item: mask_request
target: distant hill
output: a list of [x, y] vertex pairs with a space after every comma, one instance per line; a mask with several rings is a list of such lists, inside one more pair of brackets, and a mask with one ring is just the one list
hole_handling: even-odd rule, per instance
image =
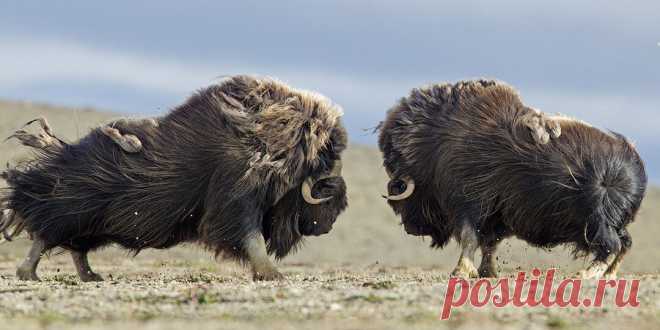
[[[349, 208], [341, 217], [330, 234], [321, 237], [308, 239], [303, 249], [292, 257], [286, 258], [285, 262], [349, 263], [355, 265], [371, 266], [379, 264], [433, 267], [450, 270], [456, 262], [458, 254], [454, 243], [443, 250], [433, 251], [428, 247], [429, 241], [407, 235], [392, 212], [381, 197], [385, 190], [387, 179], [381, 164], [381, 156], [376, 147], [351, 144], [344, 157], [344, 175], [348, 184]], [[14, 102], [0, 101], [0, 138], [4, 138], [27, 121], [42, 115], [48, 118], [56, 134], [71, 140], [88, 133], [89, 129], [120, 115], [88, 109], [76, 111], [61, 107], [25, 102]], [[656, 220], [659, 213], [660, 194], [654, 189], [649, 192], [640, 219], [630, 227], [634, 242], [632, 251], [623, 263], [623, 272], [657, 272], [660, 268], [657, 262], [660, 252], [660, 222]], [[503, 242], [498, 252], [499, 266], [505, 271], [512, 271], [519, 267], [527, 268], [533, 266], [544, 268], [556, 266], [573, 272], [583, 261], [570, 261], [569, 253], [561, 247], [549, 253], [535, 249], [515, 240]], [[27, 148], [19, 146], [14, 140], [0, 144], [0, 165], [28, 156]], [[0, 253], [24, 253], [24, 242], [0, 246]], [[176, 249], [169, 252], [156, 252], [152, 253], [207, 254], [193, 249]]]

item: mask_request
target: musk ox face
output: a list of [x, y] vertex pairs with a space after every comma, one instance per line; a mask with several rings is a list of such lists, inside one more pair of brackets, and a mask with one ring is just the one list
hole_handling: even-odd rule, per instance
[[347, 206], [346, 185], [342, 175], [342, 163], [340, 155], [346, 147], [347, 141], [347, 134], [339, 124], [332, 132], [330, 136], [330, 142], [320, 151], [318, 164], [309, 170], [310, 175], [306, 177], [300, 186], [290, 190], [266, 213], [263, 223], [263, 233], [268, 243], [269, 253], [274, 253], [277, 258], [282, 258], [295, 248], [304, 236], [319, 236], [330, 232], [339, 214], [344, 211]]
[[441, 232], [443, 228], [438, 228], [437, 224], [432, 219], [436, 217], [440, 213], [436, 202], [431, 197], [434, 192], [426, 190], [424, 186], [416, 185], [410, 179], [390, 179], [387, 187], [388, 193], [388, 197], [397, 196], [402, 196], [414, 188], [414, 193], [404, 199], [398, 200], [389, 199], [388, 203], [395, 213], [400, 216], [402, 224], [406, 233], [415, 236], [431, 236], [433, 240], [433, 245], [443, 245], [444, 236]]
[[269, 253], [274, 253], [277, 259], [284, 257], [294, 249], [304, 236], [317, 236], [329, 233], [339, 214], [347, 207], [346, 186], [343, 178], [338, 176], [321, 179], [316, 181], [311, 190], [311, 197], [322, 201], [317, 204], [310, 204], [301, 193], [300, 189], [294, 189], [286, 193], [267, 213], [263, 222], [263, 233], [268, 243]]
[[301, 209], [301, 216], [299, 226], [300, 233], [305, 236], [317, 236], [325, 234], [330, 231], [338, 216], [347, 207], [346, 189], [345, 180], [341, 177], [332, 177], [320, 181], [315, 184], [311, 194], [316, 198], [332, 198], [322, 203], [314, 205], [307, 203], [303, 203]]
[[[423, 236], [430, 235], [431, 231], [431, 227], [422, 223], [417, 219], [408, 215], [409, 212], [406, 212], [406, 205], [410, 203], [405, 200], [389, 200], [388, 203], [395, 213], [396, 214], [401, 215], [401, 220], [407, 234], [418, 236]], [[399, 179], [393, 179], [389, 181], [387, 186], [388, 196], [399, 196], [405, 192], [408, 188], [406, 181]]]
[[301, 204], [300, 212], [301, 216], [299, 226], [300, 233], [305, 236], [317, 236], [328, 233], [331, 229], [338, 216], [347, 207], [346, 189], [346, 185], [342, 175], [342, 162], [339, 155], [345, 150], [347, 142], [347, 135], [343, 127], [332, 131], [330, 138], [330, 142], [329, 147], [322, 151], [320, 155], [322, 174], [315, 180], [313, 185], [308, 185], [310, 180], [303, 184], [302, 195], [304, 203]]

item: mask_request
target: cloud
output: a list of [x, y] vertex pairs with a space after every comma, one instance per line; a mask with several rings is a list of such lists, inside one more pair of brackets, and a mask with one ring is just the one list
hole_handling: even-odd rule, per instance
[[[315, 90], [325, 94], [345, 109], [345, 122], [354, 142], [375, 143], [376, 136], [363, 131], [377, 125], [389, 107], [415, 87], [430, 83], [454, 80], [471, 77], [426, 75], [387, 78], [382, 75], [374, 76], [359, 71], [349, 74], [311, 67], [293, 69], [287, 64], [280, 66], [248, 61], [230, 56], [209, 62], [184, 60], [121, 50], [107, 50], [63, 39], [0, 36], [0, 96], [48, 102], [72, 106], [94, 106], [112, 110], [153, 113], [154, 109], [166, 109], [179, 103], [193, 91], [218, 80], [220, 75], [229, 75], [242, 73], [274, 76], [296, 87]], [[514, 85], [519, 88], [525, 103], [548, 112], [560, 112], [580, 118], [600, 127], [620, 132], [637, 142], [641, 152], [650, 154], [656, 152], [657, 129], [660, 125], [660, 96], [620, 92], [604, 92], [596, 90], [576, 89], [569, 85], [557, 84], [551, 88], [513, 81]], [[111, 93], [99, 92], [108, 89]], [[649, 166], [651, 172], [656, 170]]]
[[[410, 89], [424, 84], [470, 77], [437, 77], [431, 81], [425, 76], [385, 79], [381, 76], [373, 77], [358, 72], [352, 75], [320, 70], [313, 68], [292, 70], [288, 65], [276, 66], [245, 62], [235, 58], [223, 58], [211, 63], [194, 63], [152, 55], [148, 56], [124, 51], [99, 49], [71, 41], [54, 39], [37, 39], [23, 36], [19, 37], [0, 37], [0, 87], [16, 90], [44, 83], [67, 83], [79, 86], [85, 83], [115, 85], [163, 94], [171, 94], [184, 97], [192, 91], [218, 80], [220, 76], [244, 73], [262, 75], [270, 75], [296, 86], [319, 91], [345, 107], [348, 113], [364, 114], [376, 123], [384, 113], [398, 98], [406, 95]], [[553, 89], [516, 84], [527, 102], [546, 111], [567, 113], [584, 119], [597, 125], [631, 134], [648, 136], [656, 134], [656, 127], [660, 127], [660, 112], [656, 111], [660, 103], [660, 97], [640, 97], [626, 93], [598, 93], [576, 90], [558, 85]]]
[[370, 90], [375, 94], [390, 93], [405, 82], [374, 81], [356, 76], [339, 75], [331, 72], [308, 70], [298, 70], [292, 71], [286, 67], [272, 67], [256, 64], [244, 63], [233, 58], [217, 59], [217, 63], [189, 63], [157, 56], [148, 56], [127, 52], [94, 48], [70, 41], [50, 39], [35, 39], [27, 37], [15, 38], [0, 38], [0, 87], [16, 88], [42, 82], [50, 82], [101, 83], [126, 85], [141, 89], [154, 90], [164, 93], [187, 94], [194, 90], [219, 80], [224, 76], [239, 74], [252, 74], [276, 77], [295, 86], [305, 86], [310, 89], [331, 90], [340, 94], [348, 94], [354, 91]]
[[[74, 1], [61, 2], [14, 2], [0, 5], [0, 33], [70, 40], [98, 49], [137, 52], [149, 58], [163, 57], [189, 63], [257, 64], [267, 68], [319, 70], [341, 75], [413, 80], [421, 76], [437, 79], [447, 76], [454, 79], [478, 75], [492, 75], [509, 81], [546, 88], [558, 84], [568, 84], [575, 88], [608, 91], [614, 88], [655, 93], [651, 85], [660, 85], [660, 69], [656, 44], [660, 23], [657, 19], [660, 2], [651, 0], [637, 1], [634, 6], [622, 6], [618, 4], [562, 0], [540, 4], [522, 0], [490, 1], [458, 1], [452, 2], [424, 0], [400, 1], [308, 1], [300, 0], [278, 1], [197, 1], [184, 4], [175, 1], [139, 2], [119, 0], [108, 6], [106, 2]], [[613, 76], [620, 82], [619, 86], [609, 81]]]
[[88, 81], [102, 81], [120, 83], [142, 88], [155, 89], [172, 92], [180, 92], [184, 90], [190, 90], [192, 86], [198, 86], [203, 85], [214, 79], [213, 70], [197, 67], [193, 67], [172, 61], [146, 58], [122, 52], [101, 50], [86, 47], [80, 44], [57, 40], [50, 40], [22, 38], [6, 39], [0, 39], [0, 62], [2, 66], [2, 75], [0, 75], [0, 86], [13, 86], [33, 83], [37, 81], [55, 81], [59, 80]]

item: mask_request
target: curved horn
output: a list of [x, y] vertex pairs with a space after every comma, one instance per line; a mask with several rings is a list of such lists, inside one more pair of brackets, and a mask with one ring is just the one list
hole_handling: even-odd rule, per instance
[[[314, 205], [327, 201], [333, 198], [332, 196], [323, 198], [317, 199], [313, 197], [311, 192], [312, 188], [316, 182], [310, 178], [307, 178], [303, 183], [301, 188], [301, 192], [304, 199], [307, 203]], [[320, 180], [332, 177], [337, 177], [341, 176], [342, 168], [342, 164], [341, 160], [335, 160], [335, 162], [332, 171], [327, 175], [322, 176], [317, 180]]]
[[394, 201], [398, 201], [403, 200], [411, 196], [413, 193], [415, 189], [415, 184], [414, 180], [409, 177], [405, 177], [401, 179], [406, 183], [406, 190], [402, 193], [398, 195], [391, 195], [386, 197], [386, 199]]
[[301, 192], [304, 200], [309, 204], [314, 205], [322, 203], [329, 200], [333, 198], [332, 196], [318, 199], [313, 197], [311, 191], [313, 186], [315, 182], [310, 178], [307, 178], [303, 183], [302, 185]]

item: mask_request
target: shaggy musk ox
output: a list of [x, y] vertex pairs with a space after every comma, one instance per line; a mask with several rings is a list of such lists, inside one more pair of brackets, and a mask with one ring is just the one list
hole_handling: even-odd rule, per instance
[[[461, 246], [462, 253], [453, 275], [463, 277], [495, 277], [496, 273], [493, 255], [499, 242], [506, 237], [515, 236], [535, 246], [547, 248], [562, 244], [573, 245], [575, 256], [591, 253], [595, 256], [593, 263], [577, 275], [586, 278], [606, 276], [615, 277], [622, 258], [631, 246], [631, 237], [625, 227], [634, 220], [644, 196], [647, 182], [644, 165], [633, 145], [619, 134], [601, 131], [583, 122], [562, 116], [548, 116], [523, 104], [515, 90], [503, 83], [481, 80], [435, 85], [414, 90], [391, 109], [380, 127], [379, 145], [384, 157], [384, 165], [391, 179], [388, 185], [388, 203], [401, 218], [406, 232], [413, 235], [431, 236], [433, 247], [443, 247], [453, 236]], [[473, 257], [477, 248], [481, 248], [482, 258], [479, 270], [474, 266]]]
[[235, 76], [198, 92], [164, 117], [140, 122], [120, 120], [96, 129], [76, 143], [69, 144], [53, 139], [52, 130], [46, 124], [45, 133], [31, 136], [24, 132], [13, 136], [38, 150], [35, 159], [3, 173], [9, 186], [3, 195], [4, 211], [0, 229], [8, 239], [25, 229], [34, 241], [28, 256], [16, 272], [21, 280], [38, 280], [36, 269], [41, 255], [56, 247], [70, 251], [82, 281], [102, 280], [90, 269], [86, 253], [111, 243], [116, 243], [137, 253], [144, 248], [164, 249], [185, 242], [199, 242], [214, 252], [250, 262], [255, 280], [270, 280], [282, 277], [268, 257], [282, 258], [297, 247], [303, 236], [327, 234], [337, 217], [347, 205], [340, 155], [347, 145], [347, 135], [340, 121], [341, 109], [322, 96], [314, 93], [296, 90], [274, 80]]

